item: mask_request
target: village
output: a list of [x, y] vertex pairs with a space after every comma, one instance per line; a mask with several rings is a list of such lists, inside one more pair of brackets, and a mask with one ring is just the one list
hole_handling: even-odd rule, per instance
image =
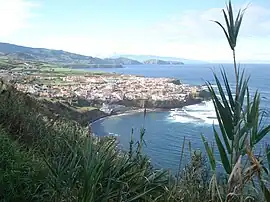
[[[177, 100], [181, 101], [184, 100], [188, 97], [196, 95], [201, 89], [196, 86], [190, 86], [182, 84], [177, 84], [173, 83], [174, 79], [164, 78], [149, 78], [126, 75], [116, 75], [113, 74], [109, 75], [95, 75], [91, 76], [73, 75], [69, 75], [65, 77], [61, 77], [62, 82], [54, 83], [53, 80], [57, 78], [51, 77], [46, 78], [52, 81], [51, 83], [47, 81], [47, 84], [39, 84], [31, 82], [17, 83], [14, 85], [18, 90], [42, 97], [55, 98], [68, 98], [78, 96], [90, 100], [97, 100], [105, 102], [111, 102], [111, 103], [123, 100], [146, 100], [146, 99], [163, 101], [170, 100]], [[34, 79], [39, 79], [42, 77], [33, 75]]]

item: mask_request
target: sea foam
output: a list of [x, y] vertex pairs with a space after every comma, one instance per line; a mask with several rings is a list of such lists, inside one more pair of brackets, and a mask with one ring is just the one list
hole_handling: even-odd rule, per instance
[[189, 123], [200, 124], [218, 124], [218, 119], [217, 121], [215, 110], [212, 101], [204, 101], [201, 103], [184, 107], [180, 109], [175, 109], [170, 111], [168, 118], [171, 122]]

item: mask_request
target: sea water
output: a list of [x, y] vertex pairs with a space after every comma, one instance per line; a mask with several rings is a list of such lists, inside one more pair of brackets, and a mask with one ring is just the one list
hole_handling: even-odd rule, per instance
[[[204, 151], [204, 147], [201, 138], [202, 133], [210, 142], [214, 141], [213, 132], [213, 126], [218, 127], [214, 107], [211, 101], [207, 101], [199, 104], [187, 106], [180, 109], [174, 109], [170, 111], [160, 112], [148, 112], [144, 119], [143, 113], [140, 113], [111, 117], [95, 122], [92, 126], [92, 129], [95, 134], [100, 136], [107, 135], [113, 135], [117, 136], [121, 148], [127, 150], [129, 147], [132, 127], [133, 127], [135, 139], [139, 140], [140, 130], [143, 127], [147, 130], [144, 137], [146, 144], [144, 151], [150, 158], [154, 166], [176, 170], [179, 164], [183, 141], [185, 136], [186, 142], [190, 142], [192, 149], [199, 149]], [[156, 65], [137, 65], [127, 66], [121, 69], [99, 69], [99, 71], [115, 72], [125, 74], [142, 75], [148, 77], [167, 77], [179, 79], [184, 83], [192, 85], [201, 85], [208, 81], [214, 84], [213, 73], [214, 72], [220, 75], [220, 68], [224, 68], [228, 74], [232, 87], [234, 87], [233, 66], [228, 64], [224, 65], [214, 64], [206, 64], [202, 65], [184, 65], [178, 66]], [[261, 94], [261, 108], [267, 112], [270, 108], [270, 65], [266, 64], [244, 64], [240, 66], [246, 70], [246, 74], [251, 76], [249, 84], [251, 95], [258, 89]], [[189, 156], [188, 143], [184, 148], [186, 160]], [[270, 144], [270, 133], [264, 140], [262, 146], [269, 141]], [[265, 124], [270, 124], [270, 120], [267, 115]], [[88, 71], [98, 71], [96, 69]]]

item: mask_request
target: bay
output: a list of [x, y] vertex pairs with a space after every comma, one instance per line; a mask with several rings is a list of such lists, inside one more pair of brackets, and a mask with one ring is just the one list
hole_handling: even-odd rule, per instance
[[[200, 135], [204, 134], [208, 140], [213, 141], [212, 125], [216, 123], [215, 113], [213, 105], [211, 101], [185, 107], [177, 112], [172, 111], [160, 112], [148, 112], [146, 116], [145, 121], [142, 113], [118, 116], [114, 116], [103, 119], [96, 122], [91, 126], [93, 131], [97, 136], [112, 135], [117, 136], [121, 148], [128, 151], [132, 127], [134, 131], [135, 140], [139, 140], [140, 130], [143, 127], [147, 130], [144, 137], [146, 145], [143, 152], [149, 156], [154, 166], [173, 170], [177, 170], [179, 164], [181, 149], [184, 137], [190, 142], [193, 149], [197, 149], [204, 150], [203, 144]], [[214, 82], [213, 77], [213, 72], [219, 74], [220, 68], [225, 68], [232, 86], [234, 85], [233, 68], [232, 64], [197, 64], [195, 65], [182, 65], [178, 66], [162, 65], [137, 65], [125, 66], [125, 68], [87, 69], [90, 71], [99, 71], [112, 72], [124, 74], [140, 75], [148, 77], [166, 77], [179, 79], [183, 83], [193, 85], [198, 85], [205, 84], [206, 81]], [[270, 64], [241, 64], [241, 68], [245, 68], [246, 74], [251, 76], [249, 84], [251, 93], [253, 93], [258, 89], [261, 94], [261, 108], [267, 111], [270, 111]], [[264, 140], [261, 146], [270, 141], [270, 133]], [[186, 143], [185, 155], [188, 160], [189, 154]], [[270, 124], [270, 120], [267, 115], [265, 124]]]

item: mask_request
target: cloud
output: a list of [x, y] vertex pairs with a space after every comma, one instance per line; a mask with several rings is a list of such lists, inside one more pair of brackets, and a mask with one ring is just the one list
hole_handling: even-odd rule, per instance
[[32, 9], [37, 6], [37, 4], [27, 0], [0, 0], [0, 23], [2, 28], [0, 33], [0, 37], [5, 37], [18, 31], [29, 26], [30, 26], [29, 21], [29, 19], [33, 16]]
[[[222, 8], [210, 8], [212, 9], [197, 11], [199, 10], [191, 10], [169, 18], [151, 27], [151, 35], [153, 35], [161, 41], [165, 41], [167, 50], [173, 50], [183, 57], [202, 59], [213, 61], [218, 60], [230, 60], [231, 57], [229, 48], [227, 41], [221, 28], [210, 20], [217, 20], [225, 24], [222, 12]], [[257, 58], [261, 58], [270, 55], [270, 50], [267, 50], [270, 44], [270, 8], [265, 8], [255, 4], [254, 5], [250, 5], [246, 11], [239, 34], [238, 51], [239, 59], [246, 60], [248, 57], [256, 55]]]
[[[168, 40], [183, 39], [192, 40], [196, 40], [215, 39], [223, 37], [223, 34], [218, 26], [210, 20], [216, 20], [220, 22], [225, 25], [225, 24], [222, 12], [222, 8], [212, 8], [208, 10], [198, 11], [194, 11], [190, 10], [183, 13], [179, 16], [174, 16], [159, 24], [158, 24], [152, 28], [152, 32], [156, 34], [160, 34]], [[256, 5], [250, 5], [245, 13], [240, 32], [241, 37], [260, 36], [270, 36], [270, 8], [266, 8]]]
[[[217, 20], [224, 23], [222, 8], [213, 8], [206, 10], [190, 10], [167, 18], [160, 22], [148, 27], [143, 27], [135, 26], [135, 28], [120, 27], [109, 31], [100, 30], [95, 32], [83, 33], [79, 30], [77, 32], [61, 34], [54, 31], [51, 36], [41, 34], [35, 34], [36, 37], [25, 39], [22, 44], [38, 47], [42, 47], [55, 49], [59, 49], [82, 54], [102, 57], [106, 57], [114, 53], [139, 54], [156, 55], [178, 57], [210, 61], [231, 61], [231, 51], [221, 28], [209, 20]], [[265, 60], [269, 58], [270, 54], [270, 15], [270, 9], [255, 4], [250, 6], [246, 12], [240, 32], [237, 47], [237, 58], [241, 61], [252, 59], [255, 60]], [[10, 33], [29, 25], [29, 20], [32, 16], [33, 5], [22, 0], [15, 0], [20, 3], [15, 8], [20, 11], [16, 18], [13, 15], [13, 26], [8, 27]]]

